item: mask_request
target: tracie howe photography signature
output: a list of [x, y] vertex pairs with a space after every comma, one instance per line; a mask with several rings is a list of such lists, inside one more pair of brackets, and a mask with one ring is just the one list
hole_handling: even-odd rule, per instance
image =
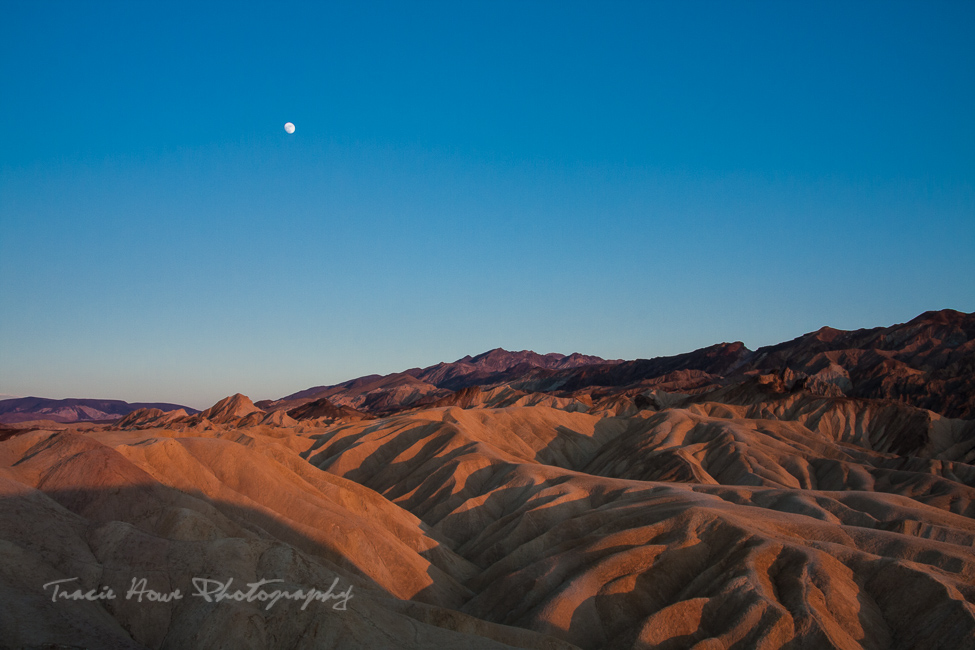
[[186, 595], [180, 588], [170, 591], [158, 591], [151, 588], [146, 577], [133, 577], [128, 589], [120, 593], [110, 586], [106, 585], [86, 590], [79, 585], [77, 576], [49, 582], [43, 585], [44, 592], [50, 593], [52, 601], [92, 601], [115, 600], [120, 597], [142, 603], [165, 603], [183, 599], [187, 595], [218, 603], [224, 601], [266, 603], [265, 609], [269, 610], [281, 600], [301, 602], [300, 610], [305, 610], [311, 602], [332, 603], [332, 610], [345, 611], [352, 596], [352, 584], [342, 591], [337, 576], [327, 589], [307, 588], [285, 589], [282, 579], [262, 579], [256, 582], [244, 583], [245, 588], [233, 588], [234, 578], [223, 580], [198, 577], [192, 577], [192, 591]]

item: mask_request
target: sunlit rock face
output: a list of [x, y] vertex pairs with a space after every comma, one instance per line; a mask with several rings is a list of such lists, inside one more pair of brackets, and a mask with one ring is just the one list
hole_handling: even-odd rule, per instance
[[851, 333], [828, 329], [753, 353], [733, 343], [667, 359], [628, 362], [498, 351], [384, 378], [374, 376], [258, 404], [238, 393], [199, 413], [151, 404], [106, 424], [21, 423], [0, 428], [0, 637], [6, 647], [162, 648], [814, 648], [975, 648], [975, 421], [970, 417], [971, 381], [964, 375], [972, 344], [971, 315], [935, 311], [905, 325]]

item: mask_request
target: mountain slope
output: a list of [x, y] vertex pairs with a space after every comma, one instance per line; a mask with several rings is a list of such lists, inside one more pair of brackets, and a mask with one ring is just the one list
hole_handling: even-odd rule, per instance
[[844, 387], [844, 393], [852, 397], [893, 399], [938, 412], [949, 417], [975, 418], [975, 314], [964, 314], [951, 309], [924, 313], [907, 323], [883, 328], [847, 331], [824, 328], [785, 343], [756, 350], [749, 366], [761, 370], [788, 369], [813, 376], [824, 376]]
[[582, 355], [539, 354], [529, 351], [509, 352], [499, 348], [473, 357], [383, 376], [371, 375], [335, 385], [311, 388], [278, 400], [258, 403], [262, 408], [294, 407], [325, 396], [334, 403], [377, 414], [389, 414], [450, 399], [449, 394], [474, 387], [492, 388], [504, 385], [528, 393], [547, 393], [557, 397], [576, 397], [576, 393], [602, 398], [610, 395], [651, 389], [696, 393], [749, 381], [759, 374], [778, 373], [791, 382], [801, 381], [808, 390], [824, 395], [888, 399], [930, 410], [951, 418], [975, 418], [975, 315], [948, 310], [925, 313], [905, 324], [846, 332], [826, 327], [793, 340], [751, 351], [740, 342], [722, 343], [679, 355], [615, 362]]
[[[975, 648], [975, 418], [949, 417], [910, 402], [937, 398], [949, 405], [965, 404], [970, 315], [935, 311], [904, 325], [851, 332], [826, 329], [754, 353], [732, 342], [669, 358], [606, 363], [497, 350], [436, 368], [422, 379], [410, 372], [362, 378], [271, 404], [232, 394], [200, 414], [143, 408], [113, 423], [61, 431], [7, 427], [0, 432], [0, 636], [11, 647], [77, 646], [115, 648], [511, 648], [608, 650], [774, 648]], [[44, 583], [76, 579], [85, 589], [124, 584], [142, 575], [163, 589], [189, 589], [194, 577], [248, 584], [267, 578], [292, 588], [340, 584], [354, 595], [344, 610], [285, 603], [270, 609], [244, 599], [210, 604], [197, 597], [175, 602], [52, 602]], [[494, 381], [501, 376], [512, 380], [449, 390], [429, 382]], [[948, 384], [959, 390], [958, 401], [944, 399]], [[377, 410], [368, 415], [332, 398]]]

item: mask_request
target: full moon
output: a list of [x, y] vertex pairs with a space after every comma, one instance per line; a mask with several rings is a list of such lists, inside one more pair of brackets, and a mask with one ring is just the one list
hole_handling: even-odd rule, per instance
[[289, 134], [293, 134], [295, 131], [295, 127], [293, 123], [289, 122], [287, 122], [284, 126], [285, 131]]

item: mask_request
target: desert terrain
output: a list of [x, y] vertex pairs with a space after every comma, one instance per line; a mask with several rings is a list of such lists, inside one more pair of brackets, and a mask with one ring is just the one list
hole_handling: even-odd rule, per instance
[[924, 313], [908, 323], [851, 332], [827, 328], [753, 352], [740, 343], [723, 343], [678, 356], [634, 361], [499, 350], [384, 376], [372, 375], [259, 402], [237, 393], [198, 413], [178, 405], [0, 400], [0, 604], [0, 648], [450, 648], [615, 649], [838, 648], [975, 648], [975, 315], [948, 310]]

